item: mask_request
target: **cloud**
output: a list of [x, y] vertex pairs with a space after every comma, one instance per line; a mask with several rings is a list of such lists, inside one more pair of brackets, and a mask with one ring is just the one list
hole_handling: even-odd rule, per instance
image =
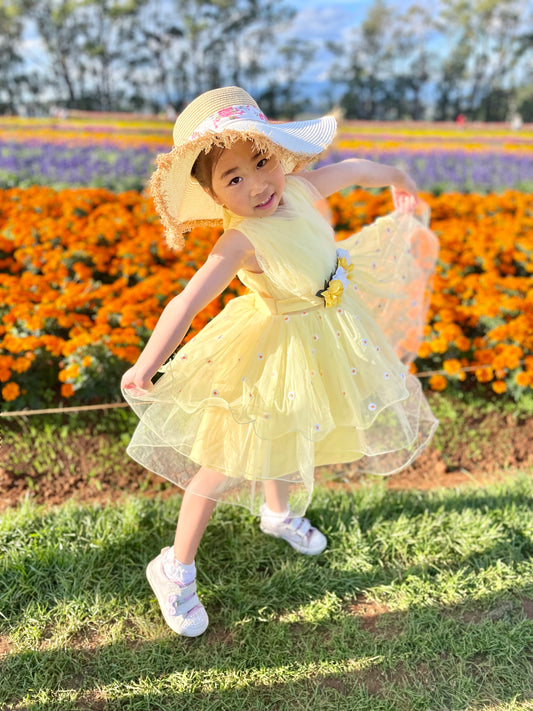
[[[335, 3], [334, 5], [308, 6], [298, 12], [292, 21], [286, 33], [286, 35], [314, 41], [340, 40], [347, 28], [351, 28], [358, 23], [362, 8], [357, 8], [353, 3], [346, 5]], [[339, 31], [340, 27], [344, 29]]]

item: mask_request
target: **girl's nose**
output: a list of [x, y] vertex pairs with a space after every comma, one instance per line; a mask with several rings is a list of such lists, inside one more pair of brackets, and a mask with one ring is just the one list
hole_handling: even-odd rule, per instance
[[253, 181], [251, 187], [251, 195], [259, 195], [263, 193], [267, 185], [267, 181], [265, 176], [257, 176]]

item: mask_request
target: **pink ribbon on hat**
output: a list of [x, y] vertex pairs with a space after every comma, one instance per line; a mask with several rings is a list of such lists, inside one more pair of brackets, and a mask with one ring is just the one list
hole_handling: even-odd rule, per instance
[[267, 118], [257, 107], [250, 105], [237, 105], [222, 109], [211, 115], [202, 121], [193, 133], [189, 136], [188, 140], [192, 140], [209, 131], [218, 132], [225, 129], [233, 121], [239, 119], [267, 122]]

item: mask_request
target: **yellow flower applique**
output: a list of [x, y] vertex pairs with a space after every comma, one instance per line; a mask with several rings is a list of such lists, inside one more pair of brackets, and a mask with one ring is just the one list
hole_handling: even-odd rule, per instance
[[336, 268], [329, 278], [325, 283], [324, 289], [317, 292], [317, 296], [324, 298], [326, 307], [336, 306], [341, 303], [344, 290], [351, 278], [353, 267], [348, 251], [340, 248], [336, 251], [337, 257], [337, 261]]

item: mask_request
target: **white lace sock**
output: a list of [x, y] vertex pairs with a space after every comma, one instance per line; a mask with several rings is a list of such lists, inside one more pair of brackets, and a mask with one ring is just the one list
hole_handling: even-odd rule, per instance
[[292, 517], [291, 511], [288, 506], [283, 512], [275, 512], [270, 509], [266, 503], [261, 507], [261, 520], [267, 520], [273, 525], [284, 522], [287, 518]]
[[196, 571], [195, 562], [188, 565], [182, 563], [174, 557], [173, 547], [170, 547], [165, 553], [163, 557], [163, 569], [167, 578], [173, 582], [183, 587], [194, 581], [196, 577]]

